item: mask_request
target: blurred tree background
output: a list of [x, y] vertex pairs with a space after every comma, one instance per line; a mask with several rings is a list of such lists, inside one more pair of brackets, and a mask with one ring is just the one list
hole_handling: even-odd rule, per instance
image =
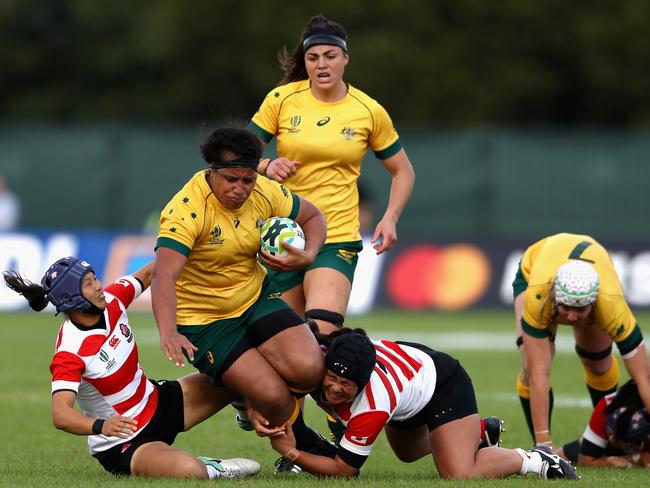
[[[626, 238], [650, 238], [647, 215], [650, 210], [650, 131], [650, 2], [646, 0], [405, 0], [315, 1], [299, 2], [212, 0], [0, 0], [0, 170], [23, 201], [23, 227], [140, 229], [192, 173], [203, 167], [197, 145], [203, 132], [219, 122], [245, 124], [271, 88], [283, 77], [276, 58], [281, 46], [294, 47], [311, 16], [321, 13], [342, 23], [349, 33], [350, 62], [344, 78], [387, 107], [418, 174], [414, 194], [400, 222], [400, 235], [421, 238], [530, 238], [565, 230]], [[362, 177], [378, 214], [388, 198], [389, 175], [369, 156]], [[57, 212], [50, 210], [52, 190], [56, 191]]]
[[2, 121], [51, 120], [60, 122], [191, 121], [240, 117], [248, 120], [266, 93], [281, 77], [275, 56], [281, 46], [293, 47], [309, 17], [320, 12], [342, 23], [348, 30], [351, 61], [346, 74], [347, 80], [381, 102], [401, 125], [429, 127], [577, 125], [637, 128], [650, 126], [650, 3], [646, 0], [597, 0], [568, 2], [564, 0], [418, 0], [397, 2], [393, 0], [288, 2], [219, 0], [110, 0], [1, 0], [0, 5], [0, 117]]

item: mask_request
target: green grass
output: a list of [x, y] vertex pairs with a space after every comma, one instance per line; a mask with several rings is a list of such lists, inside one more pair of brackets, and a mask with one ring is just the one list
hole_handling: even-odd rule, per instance
[[[48, 368], [60, 320], [48, 314], [25, 313], [0, 315], [0, 486], [51, 486], [84, 487], [109, 483], [113, 486], [205, 486], [202, 482], [167, 480], [119, 479], [107, 474], [88, 453], [85, 438], [57, 431], [52, 425], [50, 417], [50, 378]], [[352, 317], [349, 324], [364, 327], [376, 338], [391, 338], [392, 333], [406, 336], [429, 337], [428, 345], [437, 348], [436, 342], [445, 339], [443, 350], [459, 358], [473, 379], [480, 410], [483, 415], [498, 415], [505, 419], [507, 431], [504, 435], [504, 447], [529, 447], [531, 443], [515, 392], [515, 378], [519, 360], [514, 344], [514, 320], [510, 311], [488, 311], [448, 314], [383, 311], [363, 317]], [[430, 457], [409, 465], [398, 461], [382, 437], [363, 469], [361, 478], [354, 481], [320, 480], [305, 474], [295, 477], [273, 477], [273, 463], [277, 456], [266, 440], [236, 429], [232, 409], [226, 409], [193, 430], [179, 436], [175, 446], [202, 455], [227, 457], [242, 456], [259, 460], [264, 468], [258, 477], [241, 481], [218, 481], [222, 485], [291, 487], [308, 485], [337, 486], [349, 483], [362, 487], [461, 486], [532, 486], [547, 482], [533, 478], [512, 477], [508, 480], [443, 482], [439, 479]], [[580, 365], [575, 353], [558, 352], [553, 368], [553, 380], [556, 396], [553, 427], [555, 443], [569, 441], [581, 435], [590, 413]], [[147, 314], [131, 314], [144, 369], [152, 378], [174, 378], [191, 371], [178, 369], [169, 364], [160, 352], [153, 318]], [[643, 470], [586, 469], [580, 469], [583, 484], [598, 486], [614, 486], [619, 483], [647, 484], [648, 474]], [[505, 346], [498, 349], [487, 343], [490, 350], [468, 350], [470, 334], [447, 336], [451, 333], [475, 332], [500, 334]], [[308, 422], [322, 431], [326, 430], [324, 418], [310, 401], [306, 414]], [[641, 325], [650, 322], [650, 314], [638, 315]], [[559, 336], [568, 340], [568, 327]]]

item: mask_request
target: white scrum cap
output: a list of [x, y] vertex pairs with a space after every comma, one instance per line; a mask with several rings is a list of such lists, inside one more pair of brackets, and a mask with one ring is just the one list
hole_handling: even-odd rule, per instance
[[554, 293], [556, 303], [571, 307], [584, 307], [594, 303], [598, 293], [600, 281], [598, 273], [592, 265], [582, 260], [571, 260], [558, 268], [554, 282]]

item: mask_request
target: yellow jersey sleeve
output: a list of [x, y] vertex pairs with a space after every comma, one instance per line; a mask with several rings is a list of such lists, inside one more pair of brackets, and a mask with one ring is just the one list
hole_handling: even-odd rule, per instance
[[372, 111], [374, 122], [374, 126], [368, 141], [369, 145], [378, 159], [386, 159], [394, 155], [402, 148], [398, 134], [388, 113], [380, 104], [375, 103]]
[[203, 196], [191, 191], [191, 187], [186, 186], [170, 200], [161, 213], [160, 220], [160, 228], [156, 247], [169, 247], [181, 253], [187, 257], [195, 243], [196, 238], [200, 235], [203, 222], [205, 201]]
[[289, 190], [281, 184], [267, 178], [259, 176], [257, 186], [254, 191], [258, 191], [263, 197], [262, 201], [267, 202], [267, 206], [268, 217], [276, 216], [281, 217], [288, 217], [295, 220], [300, 208], [299, 198]]
[[249, 129], [253, 130], [265, 143], [269, 143], [279, 131], [279, 118], [280, 110], [284, 97], [280, 86], [274, 89], [267, 94], [258, 110], [253, 116], [249, 125]]

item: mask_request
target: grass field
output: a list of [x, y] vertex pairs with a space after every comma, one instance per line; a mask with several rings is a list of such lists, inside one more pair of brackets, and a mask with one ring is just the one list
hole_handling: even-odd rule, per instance
[[[103, 485], [120, 486], [204, 486], [205, 482], [165, 480], [120, 479], [108, 475], [87, 452], [86, 439], [57, 431], [52, 425], [50, 417], [50, 378], [48, 369], [59, 321], [49, 314], [24, 313], [20, 314], [0, 314], [0, 455], [0, 486], [50, 486], [83, 487]], [[504, 311], [469, 312], [456, 314], [385, 312], [349, 319], [349, 325], [364, 326], [374, 338], [395, 338], [416, 340], [445, 351], [459, 358], [473, 379], [480, 410], [483, 415], [498, 415], [506, 421], [504, 447], [529, 447], [531, 443], [514, 388], [515, 377], [519, 362], [514, 342], [512, 313]], [[262, 462], [263, 470], [257, 477], [242, 481], [216, 481], [222, 485], [291, 487], [298, 486], [337, 486], [350, 483], [360, 487], [479, 486], [536, 486], [547, 481], [535, 479], [532, 475], [495, 481], [440, 481], [430, 457], [409, 465], [397, 461], [383, 437], [364, 466], [360, 479], [352, 481], [319, 480], [306, 474], [290, 477], [274, 477], [273, 463], [277, 456], [265, 440], [236, 428], [233, 410], [227, 409], [177, 439], [176, 446], [198, 454], [216, 457], [251, 457]], [[589, 402], [578, 359], [573, 351], [569, 329], [561, 332], [558, 338], [558, 353], [552, 370], [556, 402], [553, 427], [555, 443], [572, 440], [581, 434], [590, 414]], [[141, 363], [149, 376], [155, 378], [175, 378], [192, 370], [175, 368], [162, 356], [153, 319], [149, 314], [133, 314], [131, 318], [139, 346]], [[650, 485], [650, 472], [643, 470], [585, 469], [579, 469], [585, 485], [607, 487], [625, 483], [643, 486]], [[310, 401], [307, 408], [307, 421], [321, 431], [325, 431], [324, 418]], [[641, 325], [650, 323], [650, 314], [638, 314]]]

